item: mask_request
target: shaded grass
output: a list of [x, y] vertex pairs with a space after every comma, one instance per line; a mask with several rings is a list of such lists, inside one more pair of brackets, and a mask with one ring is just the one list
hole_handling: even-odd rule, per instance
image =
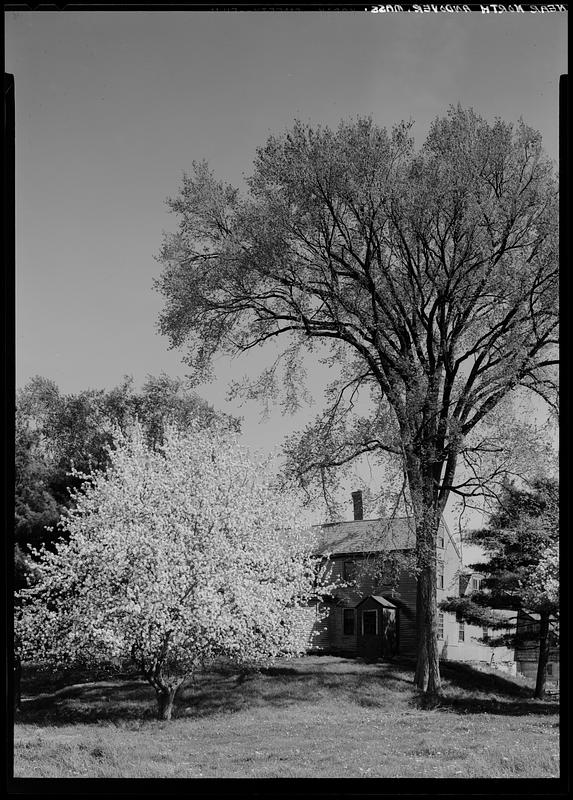
[[18, 715], [15, 736], [15, 775], [24, 777], [546, 777], [558, 776], [557, 703], [532, 701], [530, 688], [499, 675], [486, 676], [463, 665], [444, 666], [444, 698], [436, 709], [424, 709], [413, 686], [411, 665], [405, 662], [366, 664], [356, 660], [328, 657], [310, 657], [278, 664], [263, 671], [242, 674], [223, 668], [199, 675], [195, 686], [183, 689], [171, 724], [154, 720], [154, 690], [131, 677], [65, 687], [33, 698], [25, 696], [31, 685], [24, 682], [24, 704]]

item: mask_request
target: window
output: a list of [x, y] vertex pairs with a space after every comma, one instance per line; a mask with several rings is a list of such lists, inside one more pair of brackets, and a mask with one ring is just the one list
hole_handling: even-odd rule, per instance
[[458, 624], [458, 642], [465, 642], [465, 622], [458, 613], [456, 617]]
[[343, 564], [343, 579], [347, 581], [354, 581], [356, 578], [356, 562], [353, 560], [345, 560]]
[[473, 577], [472, 580], [471, 585], [472, 591], [477, 591], [480, 589], [481, 585], [481, 579]]
[[444, 637], [444, 614], [443, 612], [439, 612], [438, 617], [438, 629], [437, 638], [439, 639], [443, 639]]
[[552, 676], [553, 674], [553, 665], [552, 663], [548, 663], [547, 666], [547, 675]]
[[489, 628], [486, 626], [482, 626], [482, 639], [483, 637], [484, 641], [488, 641], [489, 637]]
[[353, 635], [355, 632], [355, 609], [343, 609], [343, 635]]
[[442, 549], [446, 548], [445, 547], [445, 539], [443, 531], [438, 531], [437, 540], [437, 546]]
[[375, 635], [378, 633], [377, 614], [377, 610], [368, 610], [362, 612], [362, 635]]
[[443, 563], [438, 563], [437, 570], [437, 589], [444, 589], [444, 567]]

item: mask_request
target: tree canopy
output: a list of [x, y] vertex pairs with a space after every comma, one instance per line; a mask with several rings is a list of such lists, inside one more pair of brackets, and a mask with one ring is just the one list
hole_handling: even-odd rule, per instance
[[219, 422], [237, 431], [239, 420], [217, 412], [204, 400], [191, 390], [186, 381], [163, 374], [148, 377], [139, 393], [134, 389], [133, 380], [127, 376], [120, 385], [109, 390], [85, 390], [75, 394], [62, 394], [53, 380], [37, 376], [18, 391], [16, 401], [15, 450], [15, 512], [16, 584], [21, 587], [26, 581], [28, 545], [36, 547], [52, 538], [49, 528], [55, 526], [62, 512], [71, 503], [69, 490], [79, 487], [82, 478], [71, 474], [72, 466], [82, 474], [101, 467], [107, 463], [109, 445], [116, 429], [126, 432], [136, 419], [141, 422], [149, 444], [154, 446], [160, 443], [165, 425], [172, 424], [184, 429], [195, 423], [205, 427]]
[[314, 537], [305, 525], [295, 497], [277, 494], [269, 487], [270, 468], [240, 446], [235, 434], [217, 427], [202, 430], [194, 424], [188, 432], [167, 429], [160, 446], [151, 448], [140, 425], [127, 436], [119, 436], [110, 452], [107, 469], [87, 475], [59, 526], [67, 535], [51, 550], [45, 548], [37, 554], [36, 582], [21, 592], [16, 628], [22, 659], [52, 665], [95, 664], [131, 660], [157, 692], [160, 716], [169, 718], [177, 689], [197, 668], [222, 655], [239, 664], [263, 662], [278, 655], [298, 654], [308, 646], [307, 608], [309, 601], [328, 589], [313, 553]]
[[[435, 597], [435, 539], [439, 518], [451, 493], [479, 495], [488, 477], [500, 480], [508, 468], [487, 465], [501, 448], [487, 422], [515, 390], [530, 390], [556, 409], [558, 297], [558, 189], [551, 162], [543, 152], [540, 134], [523, 123], [489, 122], [458, 105], [433, 122], [423, 146], [416, 151], [409, 124], [399, 123], [389, 132], [370, 117], [341, 122], [337, 129], [298, 123], [258, 148], [245, 195], [214, 176], [205, 162], [196, 162], [169, 207], [179, 218], [179, 230], [166, 236], [159, 257], [164, 269], [156, 284], [166, 300], [158, 325], [174, 347], [184, 347], [196, 381], [210, 377], [214, 354], [243, 352], [279, 337], [284, 343], [280, 381], [277, 363], [253, 382], [250, 391], [259, 396], [282, 389], [294, 405], [302, 378], [302, 355], [305, 349], [322, 356], [338, 373], [326, 393], [327, 411], [288, 445], [290, 475], [305, 486], [325, 489], [338, 468], [365, 453], [384, 453], [398, 460], [404, 475], [405, 496], [416, 521], [420, 575], [419, 686], [428, 687], [428, 663], [433, 664], [429, 690], [439, 689]], [[357, 396], [369, 399], [368, 413], [355, 413]]]

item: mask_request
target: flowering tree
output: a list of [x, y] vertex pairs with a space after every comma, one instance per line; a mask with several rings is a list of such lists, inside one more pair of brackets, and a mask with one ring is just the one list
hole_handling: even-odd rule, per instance
[[268, 464], [255, 462], [233, 433], [220, 427], [184, 432], [168, 429], [161, 447], [151, 448], [138, 425], [129, 436], [118, 433], [107, 470], [93, 473], [76, 493], [75, 502], [58, 523], [70, 533], [54, 549], [40, 552], [36, 584], [21, 591], [22, 607], [15, 622], [24, 660], [53, 664], [94, 663], [129, 658], [156, 691], [160, 718], [170, 719], [177, 690], [193, 671], [216, 656], [224, 655], [239, 663], [255, 663], [282, 654], [300, 654], [308, 644], [308, 630], [304, 623], [309, 601], [325, 591], [313, 552], [314, 541], [302, 522], [293, 499], [275, 494], [268, 484]]
[[[148, 442], [154, 445], [160, 442], [163, 429], [168, 423], [185, 430], [194, 420], [206, 428], [214, 423], [239, 430], [239, 420], [218, 412], [193, 392], [187, 381], [162, 374], [158, 376], [148, 376], [140, 391], [135, 391], [132, 378], [126, 376], [121, 384], [109, 390], [85, 390], [75, 394], [62, 394], [52, 380], [36, 376], [18, 391], [16, 399], [15, 450], [15, 528], [16, 584], [18, 589], [26, 584], [30, 574], [27, 544], [37, 548], [42, 542], [50, 543], [50, 533], [64, 509], [70, 505], [69, 488], [79, 488], [81, 480], [77, 475], [107, 465], [108, 447], [113, 438], [114, 427], [127, 431], [137, 418], [143, 426]], [[72, 465], [81, 471], [74, 476], [70, 473]]]

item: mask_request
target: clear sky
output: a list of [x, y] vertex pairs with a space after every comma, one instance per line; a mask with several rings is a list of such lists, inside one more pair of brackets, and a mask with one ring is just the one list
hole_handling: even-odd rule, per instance
[[[297, 118], [333, 125], [352, 114], [371, 114], [382, 126], [413, 118], [417, 143], [421, 143], [431, 120], [459, 101], [487, 117], [520, 118], [541, 131], [548, 153], [558, 159], [558, 78], [566, 69], [566, 14], [377, 14], [354, 12], [37, 12], [6, 13], [6, 70], [15, 76], [16, 118], [16, 358], [18, 387], [37, 374], [53, 378], [63, 392], [114, 386], [128, 373], [140, 384], [148, 374], [185, 375], [180, 352], [171, 351], [154, 326], [163, 301], [152, 288], [162, 231], [173, 229], [177, 221], [166, 212], [165, 197], [176, 195], [182, 172], [204, 157], [221, 177], [236, 183], [249, 171], [256, 147], [272, 132], [281, 132]], [[216, 406], [245, 415], [245, 436], [254, 446], [280, 445], [283, 436], [317, 411], [306, 411], [297, 419], [284, 419], [278, 412], [261, 424], [259, 406], [226, 403], [225, 382], [257, 368], [261, 354], [253, 353], [247, 358], [219, 362], [220, 379], [200, 392]], [[318, 371], [311, 378], [311, 392], [318, 399], [324, 374]]]

